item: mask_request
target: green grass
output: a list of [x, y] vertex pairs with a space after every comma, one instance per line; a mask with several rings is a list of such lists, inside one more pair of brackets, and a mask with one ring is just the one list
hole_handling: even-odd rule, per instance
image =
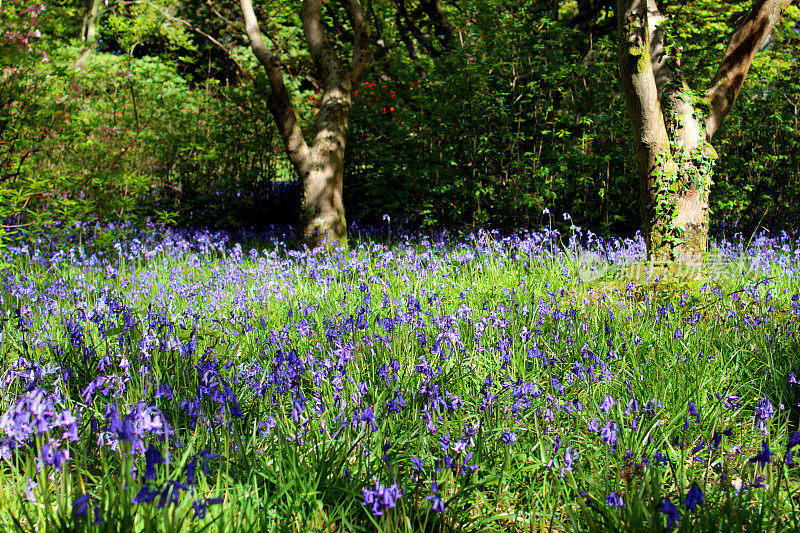
[[[708, 283], [614, 279], [578, 280], [581, 267], [575, 253], [538, 243], [531, 252], [517, 241], [487, 235], [461, 244], [418, 241], [387, 247], [365, 241], [348, 252], [298, 254], [272, 243], [254, 258], [229, 248], [171, 254], [169, 246], [150, 257], [134, 250], [111, 261], [112, 270], [78, 259], [43, 265], [20, 253], [9, 255], [0, 310], [5, 318], [1, 343], [4, 390], [0, 407], [7, 420], [31, 379], [11, 372], [22, 357], [44, 370], [34, 387], [51, 392], [78, 418], [78, 441], [61, 444], [71, 457], [59, 467], [35, 465], [50, 438], [62, 439], [63, 430], [47, 418], [47, 431], [35, 434], [28, 444], [8, 449], [0, 471], [0, 527], [6, 530], [191, 531], [663, 531], [667, 519], [657, 508], [667, 496], [680, 511], [674, 530], [789, 531], [798, 529], [798, 469], [786, 462], [787, 441], [798, 424], [798, 389], [786, 380], [798, 366], [798, 315], [791, 298], [799, 292], [793, 256], [778, 251], [768, 269], [741, 281], [724, 277]], [[130, 452], [131, 443], [103, 433], [112, 404], [124, 417], [138, 404], [157, 407], [175, 433], [168, 437], [144, 430], [141, 449], [153, 444], [163, 458], [145, 485], [160, 490], [153, 502], [133, 504], [146, 468], [145, 454]], [[386, 487], [396, 483], [403, 495], [376, 517], [364, 503], [364, 490], [377, 480]], [[197, 459], [196, 482], [177, 492], [176, 503], [158, 508], [168, 482], [186, 483], [187, 466]], [[83, 398], [85, 386], [100, 374], [119, 378], [107, 391]], [[609, 419], [619, 426], [616, 447], [588, 428], [595, 418], [601, 430]], [[754, 424], [756, 408], [764, 397], [775, 407], [763, 434]], [[704, 491], [704, 503], [691, 512], [683, 503], [693, 482]], [[88, 520], [75, 516], [73, 504], [82, 494], [91, 494]], [[764, 440], [775, 453], [763, 468], [751, 460], [761, 449]], [[204, 382], [209, 393], [198, 401], [196, 420], [182, 403], [196, 398]], [[217, 497], [224, 499], [196, 519], [194, 505]], [[447, 511], [431, 511], [434, 479]], [[407, 403], [399, 413], [386, 408], [397, 390]], [[623, 497], [625, 507], [613, 508], [605, 503], [612, 491]], [[571, 470], [562, 470], [568, 448], [579, 452]], [[175, 397], [156, 396], [156, 386], [167, 382]], [[528, 396], [516, 404], [512, 391], [525, 383]], [[201, 449], [216, 454], [203, 474]], [[25, 499], [28, 478], [34, 479], [35, 503]], [[447, 433], [452, 464], [448, 467], [441, 442]], [[375, 428], [363, 417], [367, 406], [374, 408]], [[424, 460], [422, 472], [414, 471], [411, 456]], [[731, 430], [713, 450], [714, 434]], [[658, 399], [662, 407], [646, 413], [649, 400]], [[639, 412], [626, 413], [630, 399], [638, 401]], [[517, 436], [513, 445], [502, 440], [509, 430]], [[91, 526], [95, 506], [103, 525]], [[616, 402], [603, 412], [606, 394]], [[300, 359], [282, 360], [293, 349]], [[70, 322], [83, 330], [69, 335]], [[735, 395], [740, 406], [725, 407]], [[690, 400], [700, 418], [690, 415]]]

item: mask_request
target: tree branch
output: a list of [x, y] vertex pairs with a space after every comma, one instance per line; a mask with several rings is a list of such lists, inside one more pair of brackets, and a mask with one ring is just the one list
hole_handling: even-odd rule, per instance
[[408, 12], [405, 4], [405, 0], [394, 0], [397, 8], [405, 23], [405, 26], [419, 43], [426, 49], [431, 56], [436, 57], [440, 57], [443, 53], [436, 49], [429, 40], [416, 25]]
[[245, 30], [250, 41], [251, 47], [256, 57], [267, 73], [271, 91], [269, 106], [291, 162], [300, 174], [309, 159], [309, 150], [297, 118], [297, 114], [289, 96], [280, 67], [280, 60], [267, 49], [263, 42], [262, 37], [252, 5], [251, 0], [239, 0], [245, 21]]
[[428, 15], [435, 29], [435, 33], [440, 39], [441, 45], [445, 45], [453, 38], [453, 29], [448, 19], [445, 14], [440, 0], [421, 0], [421, 7]]
[[341, 74], [342, 66], [339, 60], [334, 53], [325, 33], [322, 23], [321, 4], [320, 0], [303, 0], [301, 11], [301, 19], [310, 54], [327, 86], [330, 78], [337, 77]]
[[719, 67], [706, 92], [706, 100], [711, 108], [706, 123], [706, 137], [709, 142], [721, 124], [738, 95], [744, 82], [755, 55], [780, 18], [782, 12], [793, 0], [757, 0], [750, 12], [735, 29]]
[[655, 0], [647, 0], [647, 21], [649, 36], [650, 52], [653, 72], [657, 88], [658, 100], [661, 101], [664, 87], [669, 83], [673, 74], [670, 70], [667, 61], [668, 57], [665, 48], [665, 30], [661, 25], [666, 21], [666, 17], [660, 12]]
[[622, 83], [629, 115], [633, 126], [636, 143], [637, 159], [641, 174], [649, 174], [655, 165], [655, 160], [660, 153], [668, 151], [669, 142], [658, 96], [658, 89], [650, 56], [649, 28], [647, 26], [647, 0], [618, 0], [618, 7], [620, 48], [619, 52]]
[[172, 15], [164, 9], [157, 5], [150, 2], [145, 3], [160, 13], [166, 18], [175, 22], [182, 24], [210, 41], [221, 49], [235, 64], [240, 73], [244, 74], [245, 70], [239, 62], [233, 57], [228, 49], [219, 41], [199, 28], [193, 25], [188, 21], [179, 17]]
[[349, 0], [350, 9], [353, 28], [353, 57], [351, 62], [353, 87], [357, 86], [366, 69], [372, 60], [373, 56], [370, 46], [370, 39], [369, 28], [360, 0]]

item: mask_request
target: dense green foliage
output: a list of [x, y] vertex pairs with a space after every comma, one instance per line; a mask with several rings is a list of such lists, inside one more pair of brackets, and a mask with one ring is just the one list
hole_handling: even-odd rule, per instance
[[[618, 81], [614, 10], [601, 2], [476, 0], [457, 6], [443, 2], [449, 39], [431, 17], [410, 8], [407, 21], [400, 16], [395, 3], [377, 0], [365, 3], [375, 39], [376, 60], [358, 92], [351, 122], [344, 185], [349, 219], [379, 220], [384, 214], [422, 226], [525, 227], [541, 225], [543, 208], [576, 214], [583, 224], [603, 232], [629, 232], [638, 227], [631, 134]], [[86, 5], [76, 2], [43, 3], [44, 11], [23, 0], [4, 2], [0, 49], [3, 82], [0, 92], [0, 213], [11, 225], [53, 220], [153, 218], [225, 226], [294, 220], [298, 191], [267, 108], [268, 86], [247, 45], [236, 3], [111, 2], [100, 6], [95, 41], [80, 41], [80, 28], [87, 16]], [[755, 62], [740, 98], [715, 142], [720, 155], [712, 195], [712, 221], [735, 220], [745, 226], [782, 223], [798, 214], [798, 97], [798, 10], [791, 7]], [[665, 12], [675, 17], [673, 31], [692, 85], [701, 88], [715, 70], [732, 27], [750, 3], [745, 1], [666, 3]], [[317, 75], [307, 53], [296, 9], [286, 2], [256, 4], [271, 45], [281, 53], [288, 83], [303, 122], [315, 120]], [[346, 12], [332, 3], [325, 11], [332, 43], [341, 50], [349, 47]]]

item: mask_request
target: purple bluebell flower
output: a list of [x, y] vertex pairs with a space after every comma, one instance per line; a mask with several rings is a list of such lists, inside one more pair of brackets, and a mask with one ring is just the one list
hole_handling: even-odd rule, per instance
[[161, 454], [157, 448], [151, 443], [145, 452], [146, 467], [144, 477], [149, 480], [154, 480], [156, 476], [155, 466], [162, 462]]
[[771, 457], [773, 454], [770, 450], [769, 445], [765, 439], [762, 443], [762, 450], [758, 454], [748, 460], [752, 463], [758, 463], [762, 469], [767, 465], [765, 464], [771, 463]]
[[690, 415], [691, 415], [696, 418], [695, 419], [696, 423], [700, 423], [701, 419], [697, 409], [693, 401], [689, 401], [688, 404], [688, 408]]
[[425, 496], [425, 500], [432, 502], [431, 510], [435, 511], [439, 513], [444, 513], [446, 509], [445, 503], [443, 499], [439, 496], [439, 490], [437, 482], [434, 479], [433, 485], [431, 489], [432, 494], [426, 497]]
[[384, 486], [376, 479], [373, 487], [363, 487], [363, 505], [369, 507], [373, 516], [379, 516], [383, 515], [384, 511], [396, 507], [396, 501], [402, 497], [402, 493], [396, 483], [393, 484], [388, 487]]
[[698, 505], [702, 506], [704, 503], [704, 494], [697, 484], [698, 483], [694, 482], [691, 487], [684, 502], [684, 503], [690, 511], [694, 512]]
[[25, 493], [26, 497], [26, 501], [35, 504], [37, 500], [34, 490], [37, 486], [37, 483], [33, 479], [29, 478], [23, 489]]
[[560, 477], [564, 477], [566, 471], [573, 471], [573, 464], [578, 460], [579, 455], [577, 450], [570, 446], [565, 450], [564, 455], [563, 462], [563, 466], [560, 473]]
[[196, 469], [198, 462], [198, 457], [192, 457], [186, 464], [186, 484], [190, 486], [195, 484], [196, 480]]
[[105, 522], [101, 519], [101, 515], [100, 510], [98, 507], [94, 507], [93, 513], [94, 515], [94, 521], [90, 523], [93, 526], [99, 526], [104, 524]]
[[672, 527], [674, 523], [679, 520], [680, 516], [677, 507], [672, 503], [668, 497], [665, 497], [659, 507], [659, 511], [667, 516], [667, 525], [664, 531], [669, 531]]
[[611, 408], [615, 403], [612, 396], [610, 394], [606, 394], [606, 395], [601, 403], [600, 407], [600, 411], [604, 414], [608, 414]]
[[73, 503], [73, 516], [77, 518], [81, 518], [86, 519], [88, 515], [88, 508], [91, 498], [91, 494], [84, 494], [77, 498]]
[[764, 435], [768, 435], [769, 431], [767, 424], [774, 414], [775, 410], [768, 398], [763, 396], [759, 401], [759, 405], [755, 409], [755, 425]]
[[161, 497], [157, 505], [159, 509], [172, 506], [178, 506], [180, 501], [180, 494], [181, 490], [189, 492], [190, 488], [182, 483], [174, 480], [170, 480], [165, 485], [161, 493]]
[[603, 428], [600, 432], [600, 435], [604, 442], [612, 449], [616, 449], [616, 444], [617, 444], [619, 428], [615, 421], [608, 419], [606, 423]]
[[512, 445], [516, 442], [518, 438], [514, 432], [510, 430], [507, 430], [502, 433], [500, 441], [507, 445]]
[[622, 495], [617, 494], [617, 492], [611, 492], [608, 496], [606, 501], [606, 505], [614, 508], [618, 508], [625, 507], [624, 499]]
[[796, 446], [800, 445], [800, 431], [796, 431], [792, 433], [792, 434], [789, 438], [787, 444], [787, 451], [789, 451]]
[[137, 505], [141, 503], [150, 503], [157, 497], [159, 492], [158, 489], [154, 488], [151, 489], [148, 485], [143, 485], [137, 493], [137, 494], [133, 496], [132, 501], [133, 504]]

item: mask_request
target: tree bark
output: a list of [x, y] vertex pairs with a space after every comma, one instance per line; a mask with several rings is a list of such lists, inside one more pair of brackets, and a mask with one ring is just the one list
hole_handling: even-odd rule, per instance
[[709, 219], [709, 194], [717, 154], [710, 144], [710, 140], [738, 94], [754, 56], [779, 19], [781, 11], [793, 0], [759, 0], [748, 15], [736, 28], [717, 72], [706, 91], [698, 95], [689, 88], [681, 72], [680, 58], [670, 53], [665, 45], [664, 15], [660, 12], [655, 0], [618, 0], [619, 48], [620, 69], [628, 112], [633, 128], [637, 160], [640, 211], [649, 259], [701, 263], [707, 248]]
[[101, 9], [102, 0], [86, 0], [84, 9], [85, 9], [82, 19], [80, 38], [85, 42], [93, 42], [97, 34], [97, 24]]
[[299, 227], [299, 242], [313, 248], [320, 246], [346, 245], [346, 224], [342, 194], [343, 190], [344, 156], [348, 132], [348, 124], [353, 92], [372, 60], [372, 54], [369, 45], [369, 31], [360, 0], [348, 0], [353, 30], [353, 55], [349, 65], [343, 65], [334, 52], [324, 32], [320, 0], [304, 0], [301, 9], [301, 20], [309, 51], [323, 80], [323, 91], [320, 111], [316, 121], [314, 137], [310, 147], [306, 141], [284, 81], [279, 58], [264, 45], [251, 0], [240, 0], [246, 30], [253, 52], [266, 72], [271, 90], [269, 106], [289, 158], [300, 180], [303, 189]]

